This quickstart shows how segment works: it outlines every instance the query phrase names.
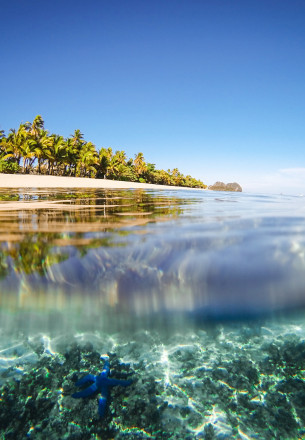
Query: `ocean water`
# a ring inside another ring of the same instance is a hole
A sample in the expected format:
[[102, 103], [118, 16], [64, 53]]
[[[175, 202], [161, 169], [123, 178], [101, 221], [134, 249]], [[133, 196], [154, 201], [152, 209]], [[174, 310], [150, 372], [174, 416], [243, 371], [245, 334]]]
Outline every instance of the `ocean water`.
[[[3, 439], [113, 439], [305, 439], [305, 198], [301, 196], [269, 195], [180, 190], [156, 191], [134, 190], [29, 190], [17, 192], [0, 190], [0, 379], [1, 389], [0, 412], [0, 432]], [[100, 417], [98, 411], [98, 392], [84, 399], [73, 399], [70, 395], [77, 391], [76, 380], [87, 374], [99, 374], [107, 358], [110, 363], [110, 376], [133, 381], [128, 387], [112, 387], [104, 416]]]

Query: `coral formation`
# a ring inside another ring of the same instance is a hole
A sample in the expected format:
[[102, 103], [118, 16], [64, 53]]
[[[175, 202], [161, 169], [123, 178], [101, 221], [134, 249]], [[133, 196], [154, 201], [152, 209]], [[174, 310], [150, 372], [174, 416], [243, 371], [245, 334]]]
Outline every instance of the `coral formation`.
[[[100, 418], [97, 410], [95, 394], [83, 400], [70, 398], [80, 375], [87, 379], [98, 376], [101, 368], [100, 351], [88, 342], [80, 341], [56, 347], [57, 353], [47, 353], [45, 349], [35, 346], [38, 361], [17, 380], [8, 374], [8, 382], [1, 387], [0, 416], [0, 434], [6, 439], [73, 439], [95, 440], [99, 438], [121, 440], [147, 439], [164, 440], [201, 440], [253, 438], [260, 440], [304, 438], [305, 434], [305, 341], [301, 336], [285, 327], [277, 332], [273, 329], [257, 325], [233, 325], [214, 327], [162, 337], [158, 332], [141, 331], [133, 335], [97, 336], [100, 346], [108, 347], [109, 362], [115, 374], [115, 381], [133, 381], [132, 386], [125, 390], [118, 386], [113, 387], [107, 403], [108, 410]], [[90, 334], [88, 340], [94, 341]], [[113, 380], [109, 371], [109, 380]]]

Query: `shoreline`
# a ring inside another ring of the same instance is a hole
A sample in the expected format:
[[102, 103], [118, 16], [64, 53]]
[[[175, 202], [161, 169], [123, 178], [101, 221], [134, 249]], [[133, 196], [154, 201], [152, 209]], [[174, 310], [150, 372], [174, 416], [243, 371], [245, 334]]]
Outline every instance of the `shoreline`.
[[113, 189], [144, 189], [167, 190], [197, 190], [206, 191], [202, 188], [195, 188], [174, 186], [153, 184], [135, 182], [88, 178], [62, 176], [40, 175], [18, 174], [6, 174], [0, 173], [0, 188], [78, 188]]

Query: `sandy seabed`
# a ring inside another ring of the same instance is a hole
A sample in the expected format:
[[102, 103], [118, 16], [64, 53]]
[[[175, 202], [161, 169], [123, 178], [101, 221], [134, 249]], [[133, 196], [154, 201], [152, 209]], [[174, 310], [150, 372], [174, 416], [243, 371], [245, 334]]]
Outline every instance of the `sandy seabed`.
[[[37, 175], [11, 174], [0, 174], [0, 188], [76, 188], [117, 189], [139, 189], [172, 190], [193, 190], [194, 188], [151, 184], [134, 182], [120, 181], [104, 179], [100, 179], [72, 177]], [[201, 189], [197, 188], [195, 189], [199, 190]]]

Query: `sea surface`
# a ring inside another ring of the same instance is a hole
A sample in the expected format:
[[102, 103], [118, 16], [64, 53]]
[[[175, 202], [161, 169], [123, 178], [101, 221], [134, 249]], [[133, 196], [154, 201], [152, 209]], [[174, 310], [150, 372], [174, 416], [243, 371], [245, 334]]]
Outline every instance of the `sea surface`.
[[[15, 439], [300, 439], [305, 438], [305, 199], [301, 196], [267, 195], [190, 190], [71, 190], [51, 189], [0, 190], [0, 439]], [[76, 399], [70, 396], [78, 389], [76, 381], [88, 374], [98, 375], [109, 360], [111, 378], [133, 381], [126, 387], [116, 386], [110, 389], [105, 412], [101, 417], [98, 411], [99, 389], [89, 397]]]

